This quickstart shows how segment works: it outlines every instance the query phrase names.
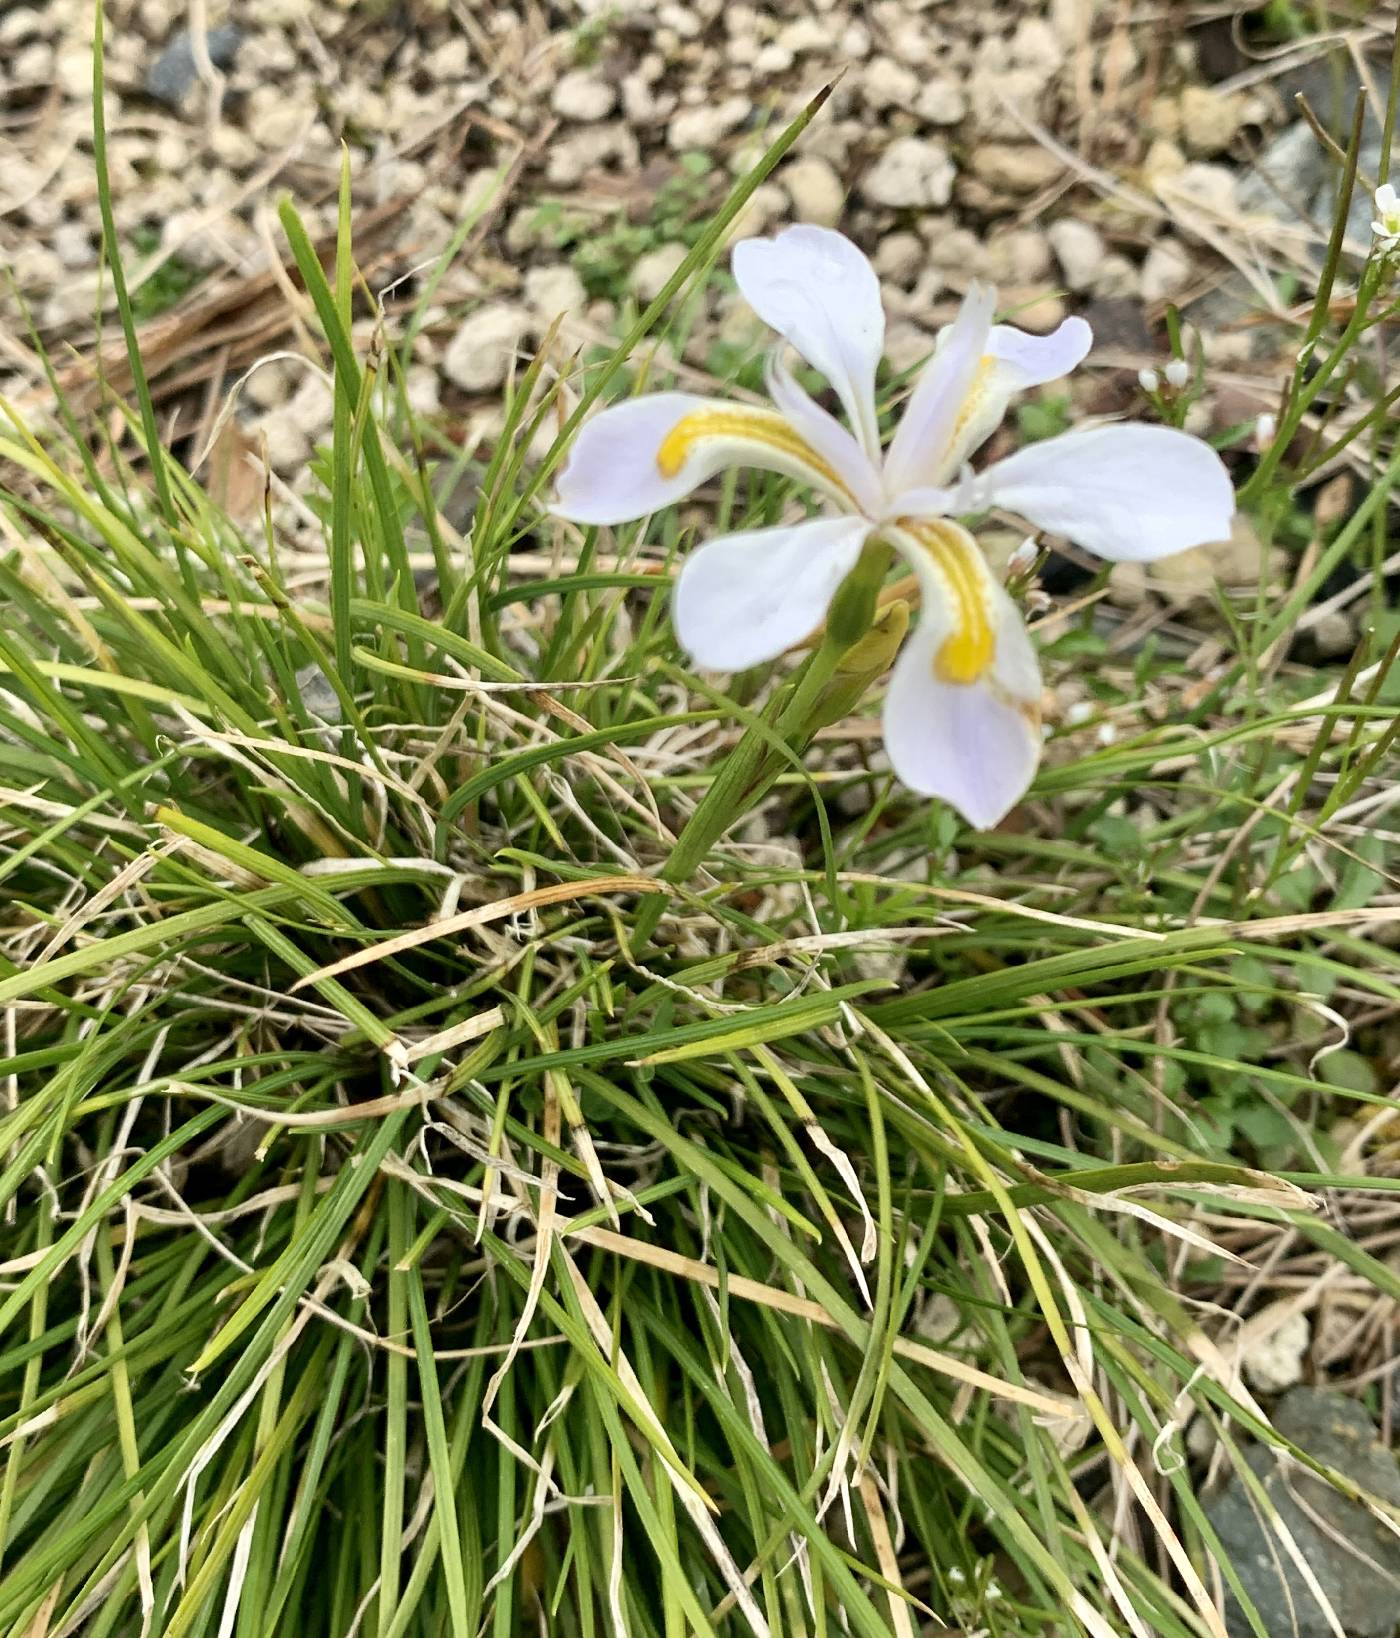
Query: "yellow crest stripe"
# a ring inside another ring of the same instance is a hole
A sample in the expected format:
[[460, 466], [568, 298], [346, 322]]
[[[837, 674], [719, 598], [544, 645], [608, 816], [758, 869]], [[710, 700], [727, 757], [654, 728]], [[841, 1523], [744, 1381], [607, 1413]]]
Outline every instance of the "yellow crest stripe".
[[984, 569], [972, 539], [960, 526], [941, 519], [900, 518], [897, 525], [927, 552], [946, 590], [954, 624], [937, 651], [934, 663], [935, 673], [942, 681], [963, 684], [976, 682], [992, 663], [995, 651], [995, 630]]
[[699, 442], [714, 438], [732, 439], [752, 443], [781, 458], [783, 470], [796, 463], [847, 498], [854, 509], [856, 502], [844, 480], [781, 414], [735, 405], [694, 411], [680, 419], [662, 441], [656, 455], [657, 468], [665, 479], [677, 477]]

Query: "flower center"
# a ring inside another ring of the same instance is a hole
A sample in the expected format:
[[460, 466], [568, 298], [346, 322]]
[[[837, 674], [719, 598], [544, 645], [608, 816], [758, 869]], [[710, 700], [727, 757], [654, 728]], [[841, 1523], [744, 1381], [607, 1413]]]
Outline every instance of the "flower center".
[[677, 478], [699, 443], [712, 438], [731, 439], [758, 445], [771, 457], [779, 456], [779, 470], [805, 469], [801, 474], [810, 480], [815, 478], [847, 499], [853, 510], [860, 510], [850, 489], [833, 467], [812, 447], [780, 413], [735, 406], [694, 411], [680, 418], [661, 442], [656, 455], [657, 468], [665, 479]]
[[952, 628], [935, 653], [934, 674], [940, 681], [958, 684], [974, 684], [992, 663], [995, 650], [995, 633], [984, 571], [973, 540], [961, 526], [943, 519], [900, 518], [898, 526], [913, 538], [927, 553], [941, 583], [947, 607], [952, 617]]

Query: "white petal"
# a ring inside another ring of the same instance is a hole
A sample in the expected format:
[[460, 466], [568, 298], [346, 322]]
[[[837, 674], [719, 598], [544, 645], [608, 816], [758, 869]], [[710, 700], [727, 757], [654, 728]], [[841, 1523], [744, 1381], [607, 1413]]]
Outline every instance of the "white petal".
[[843, 517], [738, 533], [710, 541], [693, 552], [685, 561], [672, 595], [672, 621], [679, 640], [699, 666], [718, 671], [735, 671], [773, 659], [813, 631], [823, 619], [832, 595], [855, 564], [872, 526], [861, 518]]
[[765, 374], [769, 394], [778, 410], [799, 432], [809, 446], [839, 474], [855, 498], [860, 510], [873, 517], [881, 506], [880, 472], [852, 434], [832, 415], [812, 399], [795, 379], [775, 350], [768, 359]]
[[949, 488], [918, 488], [906, 490], [897, 496], [897, 502], [893, 509], [887, 508], [887, 516], [911, 516], [917, 518], [932, 519], [945, 517], [960, 510], [970, 510], [974, 509], [963, 504], [963, 493], [957, 485]]
[[833, 230], [799, 224], [782, 230], [775, 238], [749, 238], [734, 245], [731, 266], [741, 293], [755, 312], [831, 382], [864, 449], [873, 458], [879, 454], [879, 441], [874, 394], [875, 374], [883, 350], [884, 320], [877, 277], [867, 258], [852, 242]]
[[1059, 379], [1078, 367], [1092, 347], [1092, 331], [1086, 320], [1070, 316], [1048, 335], [1037, 335], [1004, 325], [993, 326], [989, 336], [988, 353], [995, 359], [1008, 380], [1009, 390], [1014, 393]]
[[996, 289], [974, 282], [969, 288], [953, 324], [941, 331], [936, 351], [925, 365], [905, 407], [885, 459], [886, 492], [893, 498], [910, 489], [941, 485], [956, 467], [949, 458], [959, 420], [978, 377], [987, 346], [996, 299]]
[[998, 630], [996, 662], [983, 678], [972, 684], [949, 683], [938, 677], [934, 658], [943, 634], [938, 619], [923, 622], [902, 653], [892, 676], [884, 707], [884, 742], [896, 776], [913, 791], [947, 800], [976, 829], [993, 828], [1024, 794], [1034, 776], [1041, 750], [1038, 704], [1040, 671], [1019, 615], [1009, 601]]
[[640, 517], [680, 500], [703, 481], [729, 466], [747, 466], [780, 472], [805, 482], [848, 509], [857, 504], [844, 480], [777, 411], [676, 392], [663, 392], [635, 398], [604, 410], [583, 425], [557, 483], [556, 515], [587, 524], [616, 524]]
[[1220, 457], [1204, 442], [1177, 429], [1137, 424], [1122, 424], [1071, 432], [1030, 446], [989, 468], [973, 485], [979, 504], [996, 504], [1109, 560], [1151, 561], [1201, 544], [1228, 539], [1235, 507], [1232, 483]]
[[1076, 368], [1092, 346], [1092, 332], [1084, 319], [1066, 318], [1051, 334], [1042, 337], [1005, 325], [989, 325], [996, 298], [993, 290], [972, 286], [954, 325], [940, 335], [938, 349], [922, 376], [892, 444], [886, 467], [887, 491], [895, 496], [905, 489], [944, 484], [1001, 423], [1012, 396], [1060, 378]]

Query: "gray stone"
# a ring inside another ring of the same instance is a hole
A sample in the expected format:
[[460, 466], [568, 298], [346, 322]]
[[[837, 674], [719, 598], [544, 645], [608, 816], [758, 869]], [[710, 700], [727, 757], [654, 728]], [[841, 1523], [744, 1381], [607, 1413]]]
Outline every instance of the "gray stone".
[[858, 190], [869, 203], [895, 208], [920, 207], [940, 207], [948, 203], [957, 171], [945, 147], [935, 140], [907, 136], [898, 138], [888, 146], [858, 184]]
[[547, 324], [560, 315], [572, 320], [582, 313], [587, 304], [587, 294], [578, 273], [569, 265], [532, 267], [524, 274], [523, 293], [525, 305]]
[[796, 220], [833, 228], [839, 220], [845, 204], [845, 190], [835, 169], [821, 157], [809, 156], [791, 162], [779, 173], [780, 181], [787, 191]]
[[[1256, 1444], [1245, 1450], [1245, 1457], [1337, 1615], [1347, 1638], [1393, 1638], [1400, 1621], [1400, 1541], [1370, 1512], [1288, 1458]], [[1261, 1523], [1244, 1483], [1234, 1474], [1221, 1492], [1206, 1503], [1206, 1513], [1268, 1634], [1301, 1638], [1330, 1638], [1331, 1627], [1288, 1553]], [[1272, 1413], [1277, 1432], [1385, 1503], [1400, 1507], [1400, 1469], [1393, 1455], [1380, 1444], [1367, 1411], [1354, 1400], [1332, 1391], [1299, 1387], [1286, 1394]], [[1252, 1638], [1253, 1631], [1233, 1594], [1227, 1592], [1226, 1616], [1230, 1638]]]
[[[145, 88], [150, 96], [172, 107], [179, 107], [199, 76], [190, 33], [182, 31], [169, 42], [147, 74]], [[215, 69], [224, 72], [232, 67], [243, 38], [242, 31], [235, 25], [227, 24], [208, 30], [206, 38], [209, 59]]]
[[1066, 284], [1071, 291], [1081, 292], [1092, 288], [1101, 268], [1107, 251], [1102, 235], [1089, 223], [1069, 217], [1054, 222], [1046, 231], [1049, 243], [1060, 265]]
[[711, 152], [722, 139], [744, 122], [753, 108], [745, 97], [735, 96], [718, 103], [710, 102], [678, 111], [672, 118], [668, 130], [668, 142], [673, 150]]
[[1173, 298], [1189, 283], [1192, 271], [1190, 258], [1178, 243], [1170, 239], [1162, 239], [1152, 246], [1143, 265], [1142, 278], [1142, 298], [1151, 305]]
[[492, 391], [503, 383], [514, 362], [521, 340], [531, 327], [530, 314], [523, 308], [507, 301], [483, 306], [467, 318], [449, 344], [442, 358], [442, 369], [447, 378], [465, 391], [475, 393]]
[[[1335, 212], [1338, 170], [1305, 121], [1299, 121], [1272, 139], [1262, 151], [1251, 172], [1241, 182], [1237, 194], [1242, 211], [1270, 216], [1286, 223], [1295, 223], [1299, 214], [1304, 215], [1324, 234], [1330, 227]], [[1369, 244], [1373, 201], [1368, 191], [1358, 183], [1348, 217], [1348, 234], [1362, 245]], [[1359, 163], [1362, 174], [1374, 176], [1379, 168], [1380, 140], [1374, 136], [1362, 145]], [[1323, 251], [1321, 242], [1309, 252], [1320, 263]]]
[[687, 253], [685, 245], [672, 242], [662, 245], [638, 259], [631, 272], [631, 286], [641, 302], [649, 303], [658, 296], [685, 259]]
[[1211, 87], [1189, 86], [1182, 91], [1180, 99], [1180, 123], [1182, 136], [1188, 153], [1200, 159], [1225, 152], [1238, 134], [1244, 115], [1243, 99]]
[[592, 122], [605, 118], [614, 108], [617, 98], [616, 88], [604, 79], [584, 71], [575, 70], [564, 74], [557, 82], [551, 95], [551, 107], [563, 118], [580, 122]]

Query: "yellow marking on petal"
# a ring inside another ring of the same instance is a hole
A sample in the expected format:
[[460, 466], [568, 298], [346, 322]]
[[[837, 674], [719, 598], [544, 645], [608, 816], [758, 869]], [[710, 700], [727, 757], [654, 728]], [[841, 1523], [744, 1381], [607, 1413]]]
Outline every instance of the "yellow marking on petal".
[[996, 636], [984, 572], [972, 537], [960, 526], [945, 520], [902, 518], [897, 525], [911, 536], [927, 551], [945, 586], [952, 616], [952, 629], [941, 644], [934, 658], [934, 674], [945, 683], [974, 684], [993, 662]]
[[662, 441], [655, 458], [659, 472], [667, 479], [678, 477], [698, 443], [708, 438], [728, 438], [760, 444], [788, 461], [801, 464], [848, 499], [853, 509], [858, 509], [854, 496], [836, 470], [820, 456], [782, 415], [773, 412], [735, 406], [694, 411], [680, 419]]
[[951, 442], [955, 447], [984, 399], [990, 374], [996, 362], [992, 355], [984, 354], [980, 359], [953, 428]]

